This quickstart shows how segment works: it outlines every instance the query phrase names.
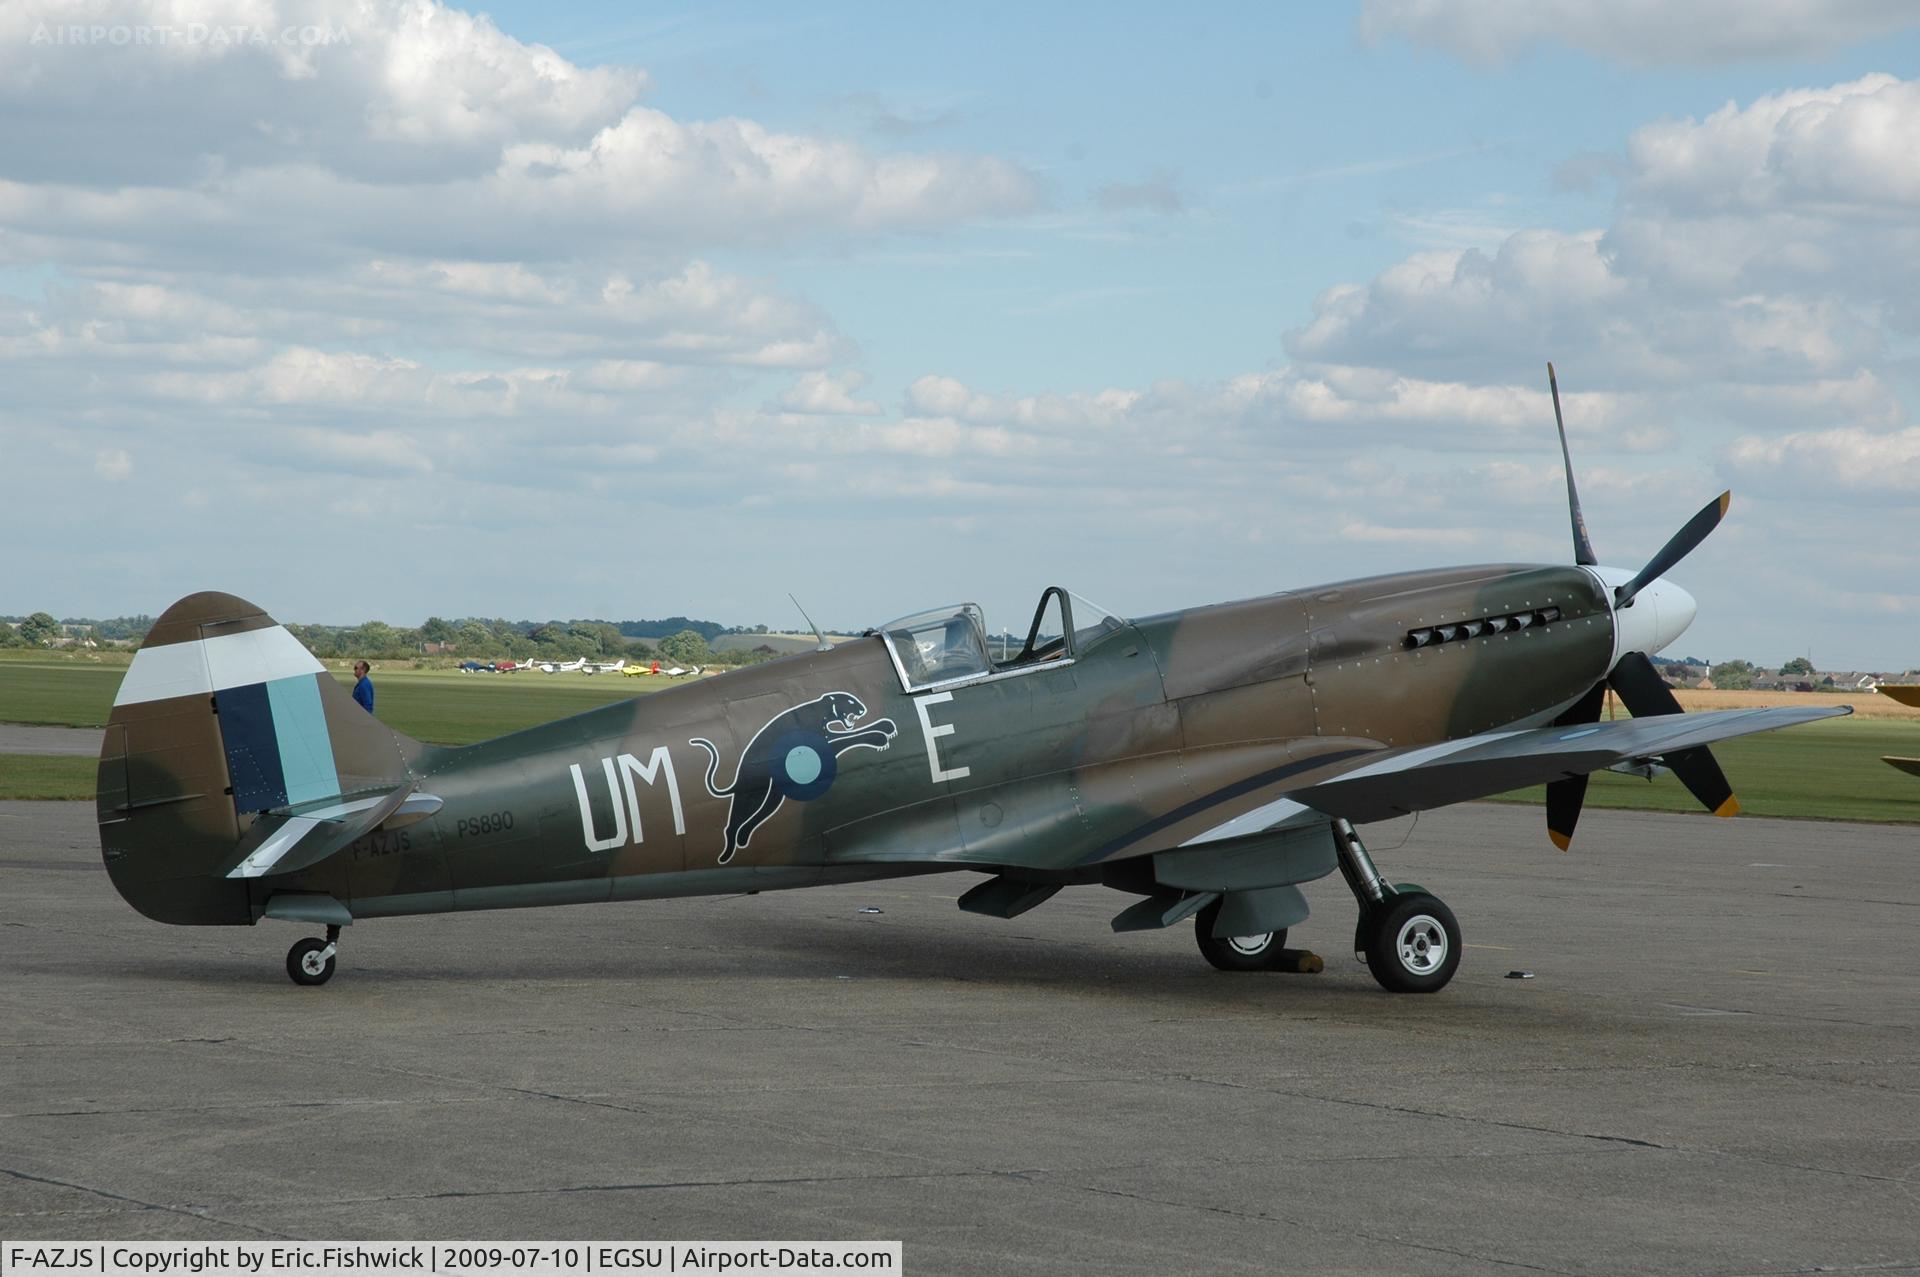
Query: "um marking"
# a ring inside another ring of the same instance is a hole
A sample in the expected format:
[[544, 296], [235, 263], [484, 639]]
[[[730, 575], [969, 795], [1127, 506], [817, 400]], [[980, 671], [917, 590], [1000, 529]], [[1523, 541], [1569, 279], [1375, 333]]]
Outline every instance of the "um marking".
[[626, 752], [600, 760], [612, 806], [614, 829], [609, 838], [597, 838], [587, 785], [580, 764], [571, 764], [570, 770], [578, 801], [584, 841], [588, 851], [596, 853], [610, 851], [628, 844], [630, 828], [632, 845], [644, 842], [635, 778], [651, 786], [663, 775], [670, 801], [676, 835], [685, 835], [685, 819], [676, 777], [667, 747], [659, 745], [644, 763]]

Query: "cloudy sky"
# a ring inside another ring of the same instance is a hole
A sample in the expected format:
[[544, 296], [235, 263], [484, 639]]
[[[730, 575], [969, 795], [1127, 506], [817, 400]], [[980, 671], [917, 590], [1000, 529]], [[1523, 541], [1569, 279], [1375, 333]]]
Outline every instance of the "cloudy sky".
[[966, 598], [1015, 627], [1052, 582], [1131, 615], [1384, 571], [1469, 561], [1567, 561], [1571, 548], [1543, 363], [1558, 364], [1587, 517], [1602, 560], [1634, 568], [1722, 487], [1736, 492], [1730, 520], [1674, 574], [1703, 607], [1680, 652], [1775, 661], [1809, 650], [1822, 668], [1920, 665], [1920, 18], [1905, 0], [1364, 0], [1356, 6], [1053, 7], [506, 3], [479, 10], [381, 0], [8, 0], [0, 26], [0, 612], [151, 613], [196, 588], [239, 592], [288, 620], [695, 615], [790, 625], [789, 589], [826, 623], [848, 627]]

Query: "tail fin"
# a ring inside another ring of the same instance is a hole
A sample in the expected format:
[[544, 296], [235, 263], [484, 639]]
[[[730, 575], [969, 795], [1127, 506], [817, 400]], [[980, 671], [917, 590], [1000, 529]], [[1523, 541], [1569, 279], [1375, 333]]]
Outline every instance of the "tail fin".
[[143, 914], [170, 923], [246, 924], [258, 911], [247, 881], [224, 876], [259, 814], [390, 791], [411, 782], [411, 765], [424, 747], [368, 715], [295, 637], [255, 606], [227, 594], [202, 592], [178, 601], [156, 622], [123, 679], [106, 730], [97, 780], [97, 812], [106, 867], [119, 892]]

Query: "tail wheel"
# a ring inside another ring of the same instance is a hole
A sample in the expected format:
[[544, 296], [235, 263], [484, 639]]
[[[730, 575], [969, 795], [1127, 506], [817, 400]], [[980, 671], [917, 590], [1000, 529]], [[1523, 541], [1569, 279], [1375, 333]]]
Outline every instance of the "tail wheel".
[[297, 985], [314, 986], [325, 984], [332, 976], [336, 968], [335, 944], [312, 936], [296, 942], [287, 953], [286, 965], [289, 976]]
[[1458, 924], [1450, 909], [1435, 896], [1421, 892], [1391, 896], [1371, 912], [1364, 925], [1366, 962], [1378, 982], [1391, 992], [1433, 993], [1451, 981], [1461, 958], [1462, 942]]
[[1249, 971], [1278, 969], [1283, 961], [1287, 930], [1218, 939], [1212, 934], [1224, 901], [1217, 900], [1202, 908], [1196, 916], [1195, 933], [1197, 944], [1203, 956], [1215, 968], [1226, 971]]

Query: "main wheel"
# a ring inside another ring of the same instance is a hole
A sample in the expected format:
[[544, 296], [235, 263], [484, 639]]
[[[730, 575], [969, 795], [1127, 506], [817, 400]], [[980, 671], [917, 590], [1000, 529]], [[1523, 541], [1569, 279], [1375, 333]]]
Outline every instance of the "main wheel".
[[1208, 962], [1216, 968], [1225, 971], [1247, 971], [1275, 969], [1281, 961], [1287, 935], [1287, 930], [1218, 939], [1212, 934], [1224, 901], [1216, 900], [1200, 910], [1196, 916], [1195, 935], [1199, 949]]
[[1365, 924], [1367, 964], [1378, 982], [1391, 992], [1433, 993], [1449, 983], [1458, 966], [1462, 948], [1461, 932], [1453, 914], [1441, 900], [1424, 892], [1393, 896], [1372, 911]]
[[335, 972], [337, 958], [331, 954], [322, 956], [329, 947], [329, 942], [309, 936], [297, 942], [290, 949], [285, 960], [288, 973], [294, 983], [305, 986], [316, 986], [326, 983]]

